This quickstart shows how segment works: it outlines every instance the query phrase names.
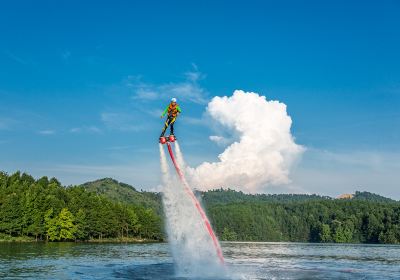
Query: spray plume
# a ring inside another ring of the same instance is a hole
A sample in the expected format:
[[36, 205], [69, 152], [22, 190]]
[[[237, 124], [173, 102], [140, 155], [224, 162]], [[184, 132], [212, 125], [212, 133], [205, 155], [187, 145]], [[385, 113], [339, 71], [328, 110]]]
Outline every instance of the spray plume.
[[177, 161], [180, 167], [184, 170], [187, 168], [186, 165], [185, 160], [184, 162], [182, 151], [181, 152], [180, 146], [178, 142], [179, 141], [175, 141], [175, 150]]
[[[165, 151], [160, 143], [160, 156], [163, 185], [163, 204], [166, 217], [166, 228], [171, 249], [178, 276], [183, 277], [220, 278], [225, 276], [225, 271], [221, 264], [217, 254], [212, 240], [204, 225], [203, 219], [197, 210], [192, 200], [185, 190], [183, 185], [176, 176], [171, 176], [166, 158]], [[184, 163], [183, 158], [178, 145], [179, 155], [181, 163]]]

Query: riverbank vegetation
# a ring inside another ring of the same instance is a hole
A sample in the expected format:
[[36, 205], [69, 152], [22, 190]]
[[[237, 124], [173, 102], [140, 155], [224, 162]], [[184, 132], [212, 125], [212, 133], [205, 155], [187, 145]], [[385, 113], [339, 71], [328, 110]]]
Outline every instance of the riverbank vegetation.
[[207, 211], [217, 231], [223, 240], [274, 241], [319, 242], [352, 243], [377, 243], [398, 244], [400, 240], [400, 205], [396, 203], [383, 203], [366, 201], [332, 200], [309, 200], [311, 201], [275, 202], [254, 202], [232, 203], [210, 206]]
[[396, 244], [400, 243], [400, 203], [391, 199], [367, 192], [356, 192], [352, 199], [336, 199], [314, 195], [248, 195], [230, 190], [215, 190], [203, 194], [203, 200], [206, 204], [209, 216], [216, 230], [223, 240], [272, 241], [319, 242], [352, 243], [377, 243]]
[[153, 209], [142, 206], [113, 201], [105, 196], [86, 190], [83, 186], [64, 187], [54, 178], [50, 179], [43, 177], [37, 180], [28, 175], [17, 172], [9, 176], [4, 173], [0, 173], [0, 234], [11, 237], [32, 237], [36, 240], [60, 241], [95, 240], [101, 240], [107, 238], [136, 238], [140, 240], [163, 240], [161, 216]]
[[[63, 187], [56, 178], [43, 177], [37, 180], [29, 175], [18, 172], [11, 175], [0, 172], [0, 241], [80, 241], [103, 242], [142, 242], [166, 240], [163, 228], [163, 217], [161, 195], [157, 193], [138, 191], [132, 187], [109, 178], [103, 179], [77, 186]], [[251, 195], [231, 190], [215, 190], [206, 192], [197, 192], [208, 213], [211, 222], [217, 234], [222, 240], [243, 241], [278, 241], [356, 243], [377, 243], [396, 244], [400, 243], [400, 202], [367, 192], [358, 192], [350, 199], [335, 199], [325, 196], [298, 194], [285, 194], [271, 195], [265, 194]]]

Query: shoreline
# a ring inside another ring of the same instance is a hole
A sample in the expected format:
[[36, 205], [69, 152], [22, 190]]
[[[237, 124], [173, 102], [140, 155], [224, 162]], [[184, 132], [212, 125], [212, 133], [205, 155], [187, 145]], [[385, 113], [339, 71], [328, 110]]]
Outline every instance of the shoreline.
[[6, 239], [0, 239], [0, 243], [131, 243], [135, 244], [158, 243], [162, 243], [166, 241], [164, 241], [147, 239], [139, 238], [114, 238], [92, 239], [87, 240], [65, 241], [56, 241], [36, 240], [35, 238], [27, 237], [10, 237]]
[[[0, 244], [9, 243], [50, 243], [54, 244], [61, 243], [90, 243], [94, 244], [99, 243], [121, 243], [140, 244], [163, 243], [168, 243], [168, 241], [162, 240], [154, 240], [139, 238], [109, 238], [97, 239], [70, 241], [55, 241], [37, 240], [33, 238], [27, 237], [10, 237], [10, 239], [0, 239]], [[385, 244], [381, 243], [357, 243], [353, 242], [347, 243], [321, 242], [310, 242], [288, 241], [234, 241], [220, 240], [221, 243], [243, 243], [249, 243], [282, 244], [308, 244], [331, 245], [387, 245], [400, 246], [400, 244], [396, 243], [389, 243]]]

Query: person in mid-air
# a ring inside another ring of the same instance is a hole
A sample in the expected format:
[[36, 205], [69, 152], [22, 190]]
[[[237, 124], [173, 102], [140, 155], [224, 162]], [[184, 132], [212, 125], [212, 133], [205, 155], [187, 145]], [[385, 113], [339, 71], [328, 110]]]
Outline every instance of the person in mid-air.
[[161, 116], [162, 119], [167, 113], [167, 119], [165, 123], [164, 127], [160, 136], [160, 138], [164, 136], [166, 129], [167, 131], [168, 126], [170, 126], [170, 135], [176, 136], [174, 134], [174, 124], [177, 118], [181, 112], [181, 109], [177, 103], [177, 102], [176, 98], [172, 98], [170, 104], [166, 107]]

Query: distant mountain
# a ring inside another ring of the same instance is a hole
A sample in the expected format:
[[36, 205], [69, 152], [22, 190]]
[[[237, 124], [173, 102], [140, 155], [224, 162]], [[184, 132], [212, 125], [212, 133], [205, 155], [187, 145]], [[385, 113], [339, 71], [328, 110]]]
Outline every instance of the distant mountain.
[[[334, 198], [327, 196], [323, 196], [315, 194], [247, 194], [240, 191], [230, 190], [218, 189], [216, 190], [212, 190], [205, 192], [197, 192], [197, 195], [200, 196], [204, 204], [208, 206], [210, 205], [223, 204], [247, 202], [269, 202], [284, 203], [299, 202], [323, 200], [334, 200]], [[361, 200], [375, 202], [381, 202], [385, 203], [396, 202], [395, 200], [373, 193], [367, 192], [356, 191], [355, 194], [344, 194], [339, 196], [338, 199]]]
[[363, 192], [357, 191], [356, 191], [352, 199], [355, 200], [363, 200], [377, 202], [381, 202], [385, 203], [396, 202], [395, 200], [382, 196], [377, 194], [364, 191]]
[[85, 183], [80, 186], [84, 187], [88, 192], [93, 192], [97, 194], [102, 195], [113, 201], [143, 206], [147, 208], [151, 208], [157, 211], [157, 213], [161, 213], [162, 211], [161, 197], [160, 193], [141, 191], [137, 191], [133, 186], [123, 183], [111, 178], [104, 178], [94, 181]]
[[218, 189], [216, 190], [212, 190], [205, 192], [197, 192], [198, 195], [201, 196], [202, 201], [207, 205], [224, 204], [232, 203], [251, 202], [283, 202], [281, 203], [290, 202], [310, 201], [319, 200], [332, 200], [332, 198], [327, 196], [322, 196], [314, 194], [251, 194], [247, 194], [240, 191], [230, 190]]
[[[204, 192], [196, 190], [196, 194], [207, 207], [214, 205], [234, 203], [251, 202], [255, 202], [259, 203], [266, 202], [284, 203], [299, 202], [322, 200], [334, 200], [334, 198], [327, 196], [323, 196], [315, 194], [248, 194], [230, 189], [217, 189]], [[123, 183], [111, 178], [104, 178], [94, 181], [85, 183], [81, 185], [90, 192], [94, 192], [105, 196], [113, 201], [139, 205], [155, 209], [158, 213], [162, 213], [161, 193], [141, 191], [137, 191], [133, 186]], [[397, 202], [394, 200], [374, 193], [357, 191], [356, 190], [355, 194], [351, 194], [339, 196], [340, 199], [362, 200], [376, 202]]]

